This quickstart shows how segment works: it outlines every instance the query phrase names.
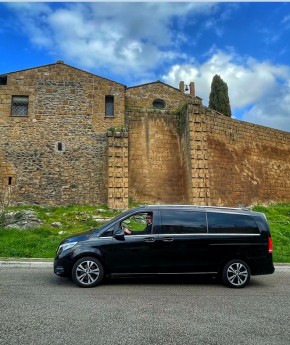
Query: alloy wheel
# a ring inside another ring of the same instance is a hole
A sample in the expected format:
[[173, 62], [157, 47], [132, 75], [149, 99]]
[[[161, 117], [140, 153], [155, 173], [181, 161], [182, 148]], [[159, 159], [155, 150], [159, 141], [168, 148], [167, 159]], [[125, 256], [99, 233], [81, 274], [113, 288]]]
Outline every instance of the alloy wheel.
[[86, 257], [77, 261], [74, 266], [72, 272], [72, 277], [73, 279], [79, 286], [84, 287], [92, 287], [98, 285], [101, 281], [103, 277], [103, 269], [101, 264], [96, 258], [90, 257]]
[[89, 261], [85, 261], [78, 266], [76, 272], [77, 279], [84, 284], [92, 284], [98, 279], [99, 273], [99, 269], [95, 262]]
[[249, 267], [244, 261], [240, 260], [232, 260], [226, 264], [223, 270], [223, 281], [227, 286], [235, 288], [241, 288], [245, 286], [249, 282], [250, 278], [250, 271]]

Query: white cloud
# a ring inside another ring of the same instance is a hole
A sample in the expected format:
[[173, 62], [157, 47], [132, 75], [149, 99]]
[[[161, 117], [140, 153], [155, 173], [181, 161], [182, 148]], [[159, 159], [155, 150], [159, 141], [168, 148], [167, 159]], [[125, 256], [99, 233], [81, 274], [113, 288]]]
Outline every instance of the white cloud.
[[44, 4], [38, 3], [10, 3], [6, 5], [14, 11], [18, 18], [19, 28], [24, 31], [31, 42], [40, 48], [48, 49], [55, 56], [75, 65], [75, 60], [81, 68], [107, 69], [115, 73], [130, 75], [138, 74], [141, 79], [165, 60], [172, 61], [177, 58], [182, 58], [183, 54], [179, 54], [178, 48], [187, 38], [172, 28], [172, 19], [178, 17], [180, 25], [185, 25], [187, 14], [193, 16], [199, 13], [209, 13], [218, 4], [210, 3], [95, 3], [79, 3], [48, 3]]
[[274, 65], [266, 61], [258, 61], [252, 58], [243, 59], [232, 53], [218, 51], [213, 53], [203, 64], [197, 64], [175, 65], [171, 67], [169, 71], [162, 79], [168, 84], [178, 87], [179, 81], [183, 80], [187, 84], [194, 80], [196, 88], [196, 94], [203, 99], [203, 104], [207, 105], [213, 76], [217, 73], [227, 83], [229, 91], [229, 95], [233, 116], [234, 118], [236, 113], [242, 113], [241, 119], [247, 121], [271, 127], [290, 131], [290, 88], [289, 84], [290, 70], [289, 66], [278, 65]]
[[[290, 82], [286, 81], [282, 86], [277, 84], [276, 85], [276, 90], [273, 90], [273, 92], [253, 106], [250, 110], [245, 112], [243, 119], [246, 121], [265, 125], [266, 126], [283, 130], [290, 132]], [[289, 75], [284, 77], [289, 79]]]

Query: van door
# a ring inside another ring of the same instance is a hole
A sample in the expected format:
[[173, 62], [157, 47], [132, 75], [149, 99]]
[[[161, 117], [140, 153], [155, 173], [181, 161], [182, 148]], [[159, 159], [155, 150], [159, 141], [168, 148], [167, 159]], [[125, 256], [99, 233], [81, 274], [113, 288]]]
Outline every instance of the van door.
[[201, 211], [169, 209], [161, 211], [161, 225], [159, 226], [158, 251], [158, 271], [161, 273], [181, 273], [210, 272], [215, 273], [216, 271], [212, 272], [214, 259], [209, 254], [210, 246], [207, 231], [206, 213]]
[[159, 236], [153, 233], [154, 226], [157, 221], [157, 213], [150, 212], [153, 222], [151, 226], [148, 226], [147, 220], [148, 212], [138, 212], [117, 223], [115, 226], [115, 230], [122, 228], [129, 230], [130, 234], [123, 232], [124, 236], [113, 238], [109, 246], [106, 246], [105, 251], [106, 263], [110, 273], [127, 274], [137, 274], [152, 273], [156, 272], [156, 259], [157, 251], [156, 247], [157, 243], [155, 239]]

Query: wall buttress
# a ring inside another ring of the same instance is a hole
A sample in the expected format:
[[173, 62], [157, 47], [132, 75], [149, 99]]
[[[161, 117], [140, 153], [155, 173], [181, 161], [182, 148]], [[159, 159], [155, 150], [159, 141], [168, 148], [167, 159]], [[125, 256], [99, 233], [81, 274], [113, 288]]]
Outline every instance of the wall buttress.
[[112, 136], [108, 136], [108, 207], [115, 209], [127, 209], [128, 207], [128, 152], [128, 136], [119, 136], [116, 134]]

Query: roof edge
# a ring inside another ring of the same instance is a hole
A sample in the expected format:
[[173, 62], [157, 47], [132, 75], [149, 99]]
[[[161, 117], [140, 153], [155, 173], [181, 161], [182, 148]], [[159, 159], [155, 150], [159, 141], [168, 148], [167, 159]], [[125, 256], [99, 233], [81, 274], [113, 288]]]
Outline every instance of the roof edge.
[[159, 80], [156, 81], [142, 84], [129, 87], [126, 88], [128, 89], [142, 87], [148, 85], [155, 84], [159, 83], [169, 87], [177, 91], [182, 92], [179, 89], [174, 87]]
[[88, 74], [94, 76], [98, 77], [103, 79], [123, 86], [126, 88], [128, 87], [126, 85], [115, 81], [98, 75], [87, 71], [73, 66], [67, 64], [61, 61], [56, 61], [58, 62], [43, 65], [35, 66], [36, 67], [27, 68], [19, 70], [6, 73], [0, 74], [0, 76], [7, 76], [12, 74], [26, 71], [40, 68], [47, 67], [60, 64], [74, 69]]

